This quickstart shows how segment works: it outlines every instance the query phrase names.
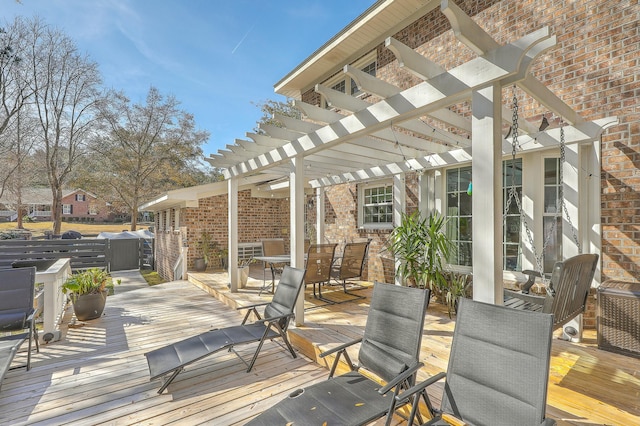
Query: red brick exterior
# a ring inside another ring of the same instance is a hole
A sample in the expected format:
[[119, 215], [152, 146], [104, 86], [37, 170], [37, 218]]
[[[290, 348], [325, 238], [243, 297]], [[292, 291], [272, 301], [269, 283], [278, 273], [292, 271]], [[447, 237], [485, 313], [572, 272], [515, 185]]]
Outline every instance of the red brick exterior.
[[[457, 4], [501, 44], [512, 41], [530, 32], [548, 25], [557, 39], [557, 46], [535, 62], [531, 71], [545, 85], [573, 108], [587, 121], [609, 116], [618, 116], [620, 124], [607, 130], [602, 138], [601, 150], [602, 168], [600, 172], [602, 179], [601, 207], [602, 241], [601, 265], [603, 281], [610, 278], [640, 280], [640, 249], [637, 223], [640, 216], [640, 176], [638, 154], [640, 147], [640, 111], [637, 106], [640, 89], [640, 24], [637, 18], [640, 10], [636, 1], [601, 2], [554, 0], [496, 0], [492, 1], [462, 1]], [[448, 22], [438, 8], [393, 36], [448, 70], [474, 57], [474, 53], [454, 38]], [[327, 225], [328, 239], [341, 239], [355, 237], [372, 237], [369, 273], [371, 278], [378, 279], [383, 271], [381, 259], [378, 255], [386, 233], [363, 234], [354, 228], [356, 200], [348, 196], [355, 192], [355, 184], [348, 188], [331, 188], [327, 197], [328, 210], [335, 213], [334, 223]], [[399, 68], [394, 55], [381, 44], [377, 47], [378, 63], [377, 77], [391, 82], [404, 89], [419, 83], [415, 77]], [[539, 121], [541, 114], [550, 112], [517, 89], [521, 115], [533, 122]], [[303, 95], [303, 101], [318, 104], [319, 98], [312, 90]], [[503, 95], [505, 103], [513, 96], [512, 88], [504, 88]], [[457, 111], [470, 111], [467, 104], [453, 106]]]
[[[71, 209], [70, 213], [64, 213], [63, 209], [62, 219], [65, 221], [88, 221], [103, 222], [113, 219], [107, 203], [103, 201], [91, 194], [81, 190], [73, 192], [62, 198], [61, 203], [63, 205], [70, 205]], [[77, 200], [77, 195], [84, 196], [84, 200]], [[94, 208], [95, 214], [90, 214], [91, 208]]]

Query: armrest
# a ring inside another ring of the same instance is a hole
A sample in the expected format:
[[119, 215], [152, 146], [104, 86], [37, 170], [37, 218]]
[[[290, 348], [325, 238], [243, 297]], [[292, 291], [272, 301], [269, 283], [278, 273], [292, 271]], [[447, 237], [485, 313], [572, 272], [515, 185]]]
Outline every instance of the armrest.
[[383, 387], [378, 390], [381, 395], [385, 394], [391, 389], [417, 372], [421, 368], [422, 368], [424, 364], [419, 362], [414, 365], [403, 372], [397, 376], [389, 382]]
[[282, 319], [287, 319], [292, 318], [294, 314], [292, 313], [290, 314], [286, 314], [268, 318], [267, 320], [266, 318], [261, 320], [264, 324], [268, 326], [271, 324], [279, 322]]
[[397, 403], [402, 403], [408, 399], [412, 396], [422, 391], [427, 387], [440, 380], [446, 377], [446, 372], [441, 372], [416, 385], [396, 396]]
[[510, 297], [519, 299], [532, 304], [540, 305], [544, 305], [545, 297], [543, 296], [539, 296], [527, 294], [505, 289], [504, 294], [505, 297]]
[[530, 290], [530, 289], [535, 283], [535, 278], [537, 277], [541, 277], [541, 274], [539, 272], [532, 270], [523, 270], [522, 273], [529, 276], [529, 277], [526, 283], [522, 286], [521, 291], [524, 294], [528, 294]]
[[319, 358], [323, 358], [327, 356], [336, 352], [342, 351], [351, 346], [362, 341], [362, 338], [361, 338], [348, 342], [328, 350], [319, 354]]
[[264, 306], [269, 304], [272, 302], [264, 302], [255, 304], [250, 305], [242, 306], [235, 308], [238, 310], [249, 309], [253, 309], [257, 307]]

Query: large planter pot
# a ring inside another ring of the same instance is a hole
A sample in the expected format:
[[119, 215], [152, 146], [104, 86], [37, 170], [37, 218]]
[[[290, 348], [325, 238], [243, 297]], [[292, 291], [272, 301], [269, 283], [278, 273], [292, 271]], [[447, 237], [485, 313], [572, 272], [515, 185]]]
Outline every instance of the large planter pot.
[[203, 258], [199, 258], [194, 260], [194, 270], [198, 272], [202, 272], [206, 270], [206, 267], [207, 265], [204, 259]]
[[86, 321], [95, 319], [100, 317], [104, 310], [108, 293], [108, 289], [101, 293], [95, 294], [85, 294], [78, 296], [73, 303], [74, 312], [76, 317], [79, 321]]
[[248, 281], [249, 273], [249, 266], [238, 267], [238, 288], [242, 289], [246, 287]]

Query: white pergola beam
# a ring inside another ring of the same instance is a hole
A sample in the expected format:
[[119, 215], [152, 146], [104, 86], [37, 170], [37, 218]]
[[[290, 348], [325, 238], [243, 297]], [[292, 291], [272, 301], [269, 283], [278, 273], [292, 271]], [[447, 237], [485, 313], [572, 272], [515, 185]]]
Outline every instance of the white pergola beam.
[[[472, 162], [471, 148], [463, 148], [439, 154], [434, 154], [397, 163], [374, 167], [310, 181], [310, 185], [315, 188], [350, 182], [367, 180], [373, 177], [383, 177], [389, 175], [383, 174], [393, 170], [404, 172], [411, 170], [428, 170], [461, 165]], [[599, 119], [589, 122], [584, 122], [576, 126], [565, 126], [565, 144], [570, 145], [588, 143], [598, 140], [601, 134], [609, 127], [616, 125], [619, 121], [616, 116]], [[559, 147], [561, 139], [560, 129], [553, 129], [539, 134], [537, 142], [528, 136], [522, 137], [521, 147], [517, 150], [517, 154], [556, 147]], [[512, 149], [509, 141], [504, 141], [503, 146], [503, 160], [511, 155]]]
[[322, 127], [322, 125], [307, 121], [300, 120], [292, 117], [285, 116], [281, 114], [275, 113], [273, 118], [283, 124], [286, 129], [293, 131], [303, 133], [310, 133], [317, 130]]
[[[441, 10], [448, 19], [457, 38], [466, 45], [480, 55], [496, 50], [499, 44], [474, 21], [459, 8], [453, 1], [447, 0], [442, 0], [441, 6]], [[520, 87], [531, 96], [546, 106], [572, 124], [577, 124], [584, 121], [573, 109], [558, 97], [532, 75], [526, 75], [525, 79], [518, 82], [518, 86]]]
[[314, 105], [303, 102], [298, 100], [294, 100], [294, 107], [301, 111], [309, 119], [314, 121], [323, 123], [328, 124], [338, 121], [346, 115], [338, 113], [337, 112]]
[[390, 37], [385, 40], [385, 46], [393, 52], [398, 61], [400, 67], [405, 69], [417, 77], [423, 80], [428, 80], [445, 71], [441, 66], [418, 53], [414, 50], [397, 40], [391, 37]]
[[238, 164], [224, 171], [226, 178], [236, 175], [259, 170], [302, 154], [310, 154], [316, 151], [330, 148], [335, 145], [388, 127], [393, 122], [401, 122], [422, 116], [468, 97], [474, 88], [488, 85], [517, 73], [529, 49], [536, 44], [550, 37], [548, 28], [544, 28], [480, 57], [471, 60], [449, 71], [391, 97], [325, 126], [315, 132], [302, 136], [281, 148], [259, 157]]

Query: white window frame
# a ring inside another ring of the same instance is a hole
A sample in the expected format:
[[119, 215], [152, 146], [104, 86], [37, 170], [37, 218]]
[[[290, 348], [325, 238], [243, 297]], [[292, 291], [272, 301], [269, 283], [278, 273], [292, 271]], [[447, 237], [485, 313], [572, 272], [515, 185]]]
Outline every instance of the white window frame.
[[70, 204], [63, 204], [62, 207], [62, 214], [68, 214], [66, 215], [72, 214], [72, 205]]
[[98, 207], [96, 204], [92, 203], [90, 203], [88, 209], [88, 214], [91, 215], [97, 215], [98, 213]]
[[[321, 83], [324, 85], [331, 88], [332, 88], [344, 81], [345, 89], [344, 93], [357, 97], [360, 97], [367, 94], [358, 89], [355, 93], [352, 94], [352, 87], [355, 83], [352, 78], [348, 76], [341, 70], [340, 70], [330, 78]], [[377, 51], [374, 50], [351, 64], [354, 67], [362, 70], [368, 67], [373, 63], [375, 64], [376, 73], [378, 68]], [[329, 108], [326, 101], [323, 96], [322, 101], [322, 108]]]
[[75, 197], [76, 201], [82, 201], [82, 202], [86, 200], [86, 198], [85, 194], [76, 194]]
[[[358, 224], [361, 229], [393, 229], [393, 179], [386, 179], [367, 183], [358, 184], [357, 188], [358, 192], [357, 202], [358, 214]], [[391, 188], [391, 202], [383, 204], [390, 206], [391, 210], [389, 214], [390, 218], [389, 222], [379, 223], [377, 222], [365, 223], [365, 217], [364, 213], [365, 205], [365, 192], [366, 190], [380, 187]]]

